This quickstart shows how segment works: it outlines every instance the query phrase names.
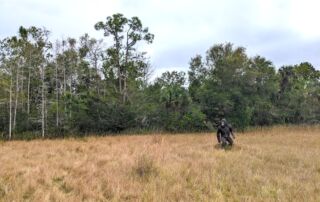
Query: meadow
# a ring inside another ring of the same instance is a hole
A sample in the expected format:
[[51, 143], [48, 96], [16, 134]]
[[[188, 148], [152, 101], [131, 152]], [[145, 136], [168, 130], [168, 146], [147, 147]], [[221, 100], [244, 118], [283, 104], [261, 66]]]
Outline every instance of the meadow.
[[235, 146], [229, 150], [220, 149], [216, 142], [215, 133], [185, 134], [172, 135], [168, 134], [132, 135], [81, 138], [75, 139], [40, 140], [0, 142], [0, 201], [255, 201], [320, 201], [320, 126], [280, 126], [258, 129], [236, 134]]

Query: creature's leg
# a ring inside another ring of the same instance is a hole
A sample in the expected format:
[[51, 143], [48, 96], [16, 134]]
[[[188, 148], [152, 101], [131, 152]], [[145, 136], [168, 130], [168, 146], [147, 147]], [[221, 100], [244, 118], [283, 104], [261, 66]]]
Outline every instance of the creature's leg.
[[228, 143], [227, 142], [227, 141], [225, 137], [221, 137], [221, 144], [222, 142], [221, 146], [223, 147], [226, 147]]
[[227, 137], [226, 138], [226, 139], [231, 147], [233, 145], [233, 141], [231, 137], [229, 136]]
[[220, 134], [217, 134], [217, 139], [218, 143], [221, 143], [221, 138]]

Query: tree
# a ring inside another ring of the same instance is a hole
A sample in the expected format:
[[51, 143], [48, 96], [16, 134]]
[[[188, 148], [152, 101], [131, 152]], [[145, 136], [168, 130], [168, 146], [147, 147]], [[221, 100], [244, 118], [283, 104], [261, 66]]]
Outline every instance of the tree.
[[313, 122], [317, 122], [317, 114], [319, 111], [319, 105], [317, 104], [319, 100], [319, 73], [311, 64], [307, 63], [300, 63], [302, 64], [291, 66], [284, 66], [279, 69], [280, 85], [280, 90], [278, 94], [278, 98], [276, 103], [275, 103], [278, 109], [281, 113], [279, 117], [281, 123], [296, 123]]
[[38, 61], [38, 67], [40, 72], [41, 88], [41, 126], [42, 131], [41, 133], [43, 139], [45, 135], [45, 130], [46, 108], [46, 93], [45, 72], [48, 61], [50, 56], [51, 56], [49, 52], [52, 47], [52, 45], [50, 41], [49, 40], [49, 34], [50, 32], [44, 28], [44, 29], [33, 27], [30, 28], [30, 33], [33, 38], [35, 42], [35, 47], [37, 52], [35, 53], [35, 57], [34, 59]]
[[208, 50], [206, 56], [206, 60], [202, 62], [206, 69], [207, 75], [202, 74], [201, 76], [206, 78], [204, 81], [199, 94], [202, 109], [210, 121], [217, 122], [222, 117], [229, 119], [239, 128], [248, 126], [251, 118], [250, 97], [253, 92], [253, 81], [251, 72], [249, 68], [249, 60], [243, 47], [238, 47], [234, 48], [230, 42], [225, 44], [221, 44], [215, 45]]
[[[128, 19], [121, 14], [115, 14], [106, 18], [106, 23], [101, 22], [95, 23], [95, 30], [104, 30], [104, 37], [112, 36], [113, 42], [113, 46], [107, 49], [107, 52], [104, 65], [105, 70], [104, 71], [106, 79], [110, 78], [111, 79], [116, 78], [118, 81], [117, 89], [122, 101], [122, 103], [126, 103], [129, 94], [128, 89], [128, 82], [134, 81], [138, 78], [144, 74], [144, 70], [147, 66], [145, 62], [144, 53], [141, 53], [136, 50], [137, 42], [144, 41], [148, 43], [153, 43], [154, 35], [149, 32], [148, 28], [143, 27], [141, 22], [138, 17], [133, 17], [130, 19]], [[116, 72], [116, 76], [114, 75]]]
[[209, 121], [218, 122], [223, 116], [230, 120], [238, 128], [242, 129], [250, 125], [264, 125], [271, 124], [273, 120], [275, 112], [272, 101], [275, 99], [277, 90], [277, 78], [275, 73], [275, 69], [271, 62], [262, 57], [258, 56], [251, 58], [247, 57], [244, 47], [235, 47], [230, 43], [218, 44], [211, 47], [206, 54], [205, 60], [199, 55], [191, 59], [189, 74], [189, 91], [194, 102], [199, 104], [202, 110], [206, 115]]
[[278, 89], [279, 84], [278, 78], [276, 74], [275, 68], [271, 62], [260, 56], [255, 57], [250, 59], [250, 68], [253, 74], [255, 80], [254, 83], [255, 88], [255, 92], [252, 98], [253, 99], [252, 106], [253, 110], [251, 124], [253, 125], [257, 125], [261, 126], [266, 125], [271, 125], [274, 121], [278, 115], [276, 114], [277, 112], [275, 105]]
[[185, 87], [186, 77], [184, 72], [180, 72], [174, 71], [171, 72], [167, 71], [162, 74], [161, 77], [156, 79], [152, 89], [153, 96], [157, 96], [158, 97], [154, 100], [157, 107], [152, 115], [154, 122], [153, 124], [159, 124], [163, 126], [166, 130], [175, 132], [180, 131], [199, 131], [204, 130], [205, 126], [204, 125], [205, 116], [200, 110], [200, 108], [193, 104], [189, 95], [187, 88]]
[[193, 101], [199, 103], [199, 91], [201, 87], [204, 83], [203, 83], [207, 77], [208, 73], [208, 70], [203, 63], [201, 55], [197, 55], [193, 58], [191, 58], [189, 65], [190, 70], [188, 71], [189, 87], [189, 92], [191, 97]]
[[80, 45], [79, 50], [78, 50], [81, 62], [80, 66], [83, 67], [80, 74], [82, 75], [79, 82], [81, 82], [85, 87], [91, 89], [89, 90], [94, 89], [98, 95], [99, 97], [100, 95], [102, 86], [101, 85], [101, 67], [100, 63], [104, 55], [103, 52], [103, 40], [97, 40], [94, 38], [90, 38], [89, 34], [84, 34], [86, 35], [81, 36], [79, 42], [80, 40]]
[[8, 139], [11, 140], [12, 136], [12, 97], [13, 91], [12, 93], [13, 79], [14, 75], [13, 74], [13, 67], [12, 62], [14, 61], [14, 57], [15, 53], [11, 47], [11, 40], [8, 38], [7, 38], [1, 41], [1, 69], [3, 73], [2, 75], [3, 77], [7, 74], [8, 74], [10, 79], [9, 95], [9, 126]]
[[261, 56], [249, 57], [243, 47], [237, 47], [230, 43], [216, 44], [209, 48], [204, 56], [196, 55], [190, 61], [188, 75], [189, 83], [186, 82], [186, 72], [169, 71], [152, 81], [148, 81], [151, 67], [144, 52], [140, 52], [138, 48], [146, 43], [152, 43], [154, 37], [137, 17], [127, 18], [120, 14], [108, 16], [106, 22], [98, 22], [94, 28], [103, 31], [111, 45], [107, 46], [102, 40], [93, 38], [86, 34], [77, 39], [69, 37], [57, 41], [54, 50], [49, 39], [49, 30], [32, 26], [28, 28], [20, 27], [16, 35], [0, 40], [0, 109], [0, 134], [7, 134], [8, 139], [46, 137], [69, 134], [83, 135], [89, 133], [113, 133], [128, 130], [163, 130], [173, 132], [207, 130], [206, 126], [211, 122], [216, 122], [224, 116], [238, 129], [244, 129], [249, 126], [261, 126], [275, 124], [295, 124], [306, 123], [311, 124], [320, 122], [320, 72], [308, 62], [282, 67], [277, 71], [272, 62]]

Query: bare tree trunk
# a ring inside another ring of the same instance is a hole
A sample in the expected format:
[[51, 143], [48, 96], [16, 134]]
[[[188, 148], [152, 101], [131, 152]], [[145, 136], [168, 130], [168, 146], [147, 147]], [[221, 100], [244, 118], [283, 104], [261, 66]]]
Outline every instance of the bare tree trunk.
[[41, 65], [41, 73], [42, 87], [41, 92], [42, 102], [41, 111], [42, 119], [41, 117], [42, 129], [42, 138], [44, 138], [45, 132], [45, 102], [44, 91], [45, 87], [44, 76], [44, 67], [45, 66]]
[[59, 88], [58, 83], [58, 66], [56, 63], [56, 127], [59, 127], [59, 91], [58, 86]]
[[10, 88], [9, 105], [9, 140], [11, 140], [12, 134], [12, 93], [13, 79], [13, 75], [11, 70]]
[[[62, 57], [63, 71], [63, 90], [62, 94], [65, 95], [66, 89], [66, 65], [65, 56]], [[65, 48], [65, 42], [66, 41], [62, 40], [62, 53], [63, 55], [65, 51], [64, 46]]]
[[63, 93], [65, 93], [66, 89], [66, 71], [65, 64], [62, 66], [64, 66], [63, 71], [63, 76], [64, 74], [63, 80], [64, 78], [63, 87]]
[[69, 91], [70, 95], [69, 104], [69, 119], [71, 119], [72, 113], [71, 112], [72, 110], [71, 109], [72, 95], [72, 75], [73, 73], [71, 68], [70, 75], [70, 81], [69, 85], [70, 85]]
[[127, 95], [127, 88], [126, 79], [126, 75], [124, 75], [124, 80], [123, 78], [124, 82], [123, 95], [123, 104], [125, 104]]
[[28, 73], [28, 77], [27, 92], [27, 110], [28, 118], [29, 120], [30, 108], [30, 79], [31, 81], [30, 67], [29, 68]]
[[115, 37], [116, 42], [117, 58], [118, 73], [119, 83], [119, 90], [120, 98], [121, 100], [122, 93], [123, 89], [122, 91], [122, 69], [120, 63], [120, 46], [119, 39], [117, 35], [117, 33]]
[[30, 90], [31, 74], [31, 52], [29, 52], [29, 56], [28, 71], [28, 76], [27, 91], [27, 111], [28, 119], [29, 121], [30, 107]]
[[121, 71], [120, 67], [119, 65], [118, 70], [119, 84], [119, 90], [120, 96], [122, 93], [122, 85], [121, 76], [122, 78]]
[[65, 96], [66, 88], [66, 67], [64, 62], [63, 67], [63, 93], [64, 97], [63, 101], [64, 105], [64, 118], [66, 118], [66, 114], [67, 110], [66, 112], [67, 109]]
[[123, 104], [125, 104], [127, 96], [127, 73], [126, 69], [128, 64], [129, 54], [130, 45], [129, 40], [129, 33], [131, 29], [131, 27], [127, 32], [126, 42], [126, 46], [125, 61], [125, 69], [123, 71], [123, 78], [124, 76], [123, 80], [124, 84], [123, 95], [122, 94], [123, 98]]
[[47, 124], [48, 110], [46, 104], [46, 97], [45, 95], [44, 101], [45, 105], [44, 103], [44, 128], [47, 128]]
[[[24, 90], [24, 71], [22, 67], [21, 71], [21, 75], [20, 77], [21, 81], [20, 90], [23, 94]], [[25, 109], [25, 104], [23, 98], [21, 98], [21, 104], [22, 110], [24, 113]]]
[[98, 79], [99, 77], [99, 72], [97, 64], [97, 60], [95, 63], [96, 74], [95, 77], [96, 77], [95, 82], [96, 84], [98, 97], [100, 97], [100, 90], [101, 92], [100, 88], [101, 88], [100, 84], [100, 80]]
[[16, 78], [16, 87], [15, 102], [14, 114], [13, 121], [13, 130], [17, 129], [16, 128], [16, 123], [17, 111], [18, 103], [19, 87], [19, 69], [17, 65]]

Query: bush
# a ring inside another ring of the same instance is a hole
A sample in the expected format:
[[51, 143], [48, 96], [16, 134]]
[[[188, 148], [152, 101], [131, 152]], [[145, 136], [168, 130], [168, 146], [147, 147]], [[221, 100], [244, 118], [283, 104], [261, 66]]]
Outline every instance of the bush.
[[206, 117], [201, 111], [198, 107], [194, 107], [194, 105], [182, 118], [180, 122], [180, 130], [185, 131], [202, 131], [206, 129], [205, 121]]

